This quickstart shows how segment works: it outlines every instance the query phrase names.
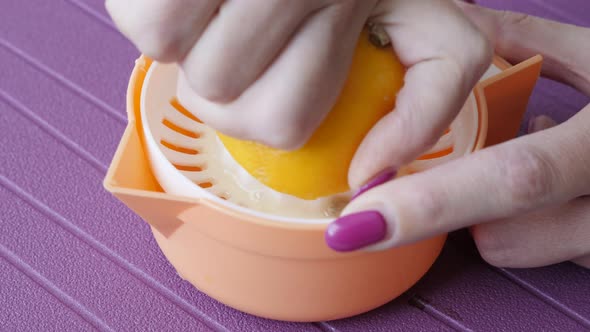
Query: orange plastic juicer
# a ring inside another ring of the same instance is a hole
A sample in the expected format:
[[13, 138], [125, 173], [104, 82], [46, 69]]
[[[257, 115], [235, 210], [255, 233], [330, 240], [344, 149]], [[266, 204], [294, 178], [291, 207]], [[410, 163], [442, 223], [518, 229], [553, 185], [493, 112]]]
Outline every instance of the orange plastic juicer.
[[[136, 61], [127, 90], [127, 105], [128, 125], [104, 181], [105, 188], [135, 212], [148, 223], [161, 250], [180, 275], [201, 291], [229, 306], [248, 313], [267, 318], [292, 321], [325, 321], [357, 315], [385, 304], [409, 289], [426, 273], [438, 256], [447, 237], [441, 235], [406, 246], [381, 251], [340, 253], [332, 250], [325, 244], [324, 231], [338, 210], [334, 197], [345, 199], [347, 195], [335, 196], [331, 199], [304, 200], [274, 191], [255, 179], [237, 164], [224, 149], [215, 132], [177, 101], [179, 69], [176, 65], [159, 63], [142, 56]], [[402, 169], [401, 173], [418, 172], [489, 146], [503, 142], [516, 136], [530, 96], [540, 73], [542, 58], [537, 56], [513, 66], [496, 55], [491, 66], [474, 89], [461, 111], [448, 130], [428, 153]]]

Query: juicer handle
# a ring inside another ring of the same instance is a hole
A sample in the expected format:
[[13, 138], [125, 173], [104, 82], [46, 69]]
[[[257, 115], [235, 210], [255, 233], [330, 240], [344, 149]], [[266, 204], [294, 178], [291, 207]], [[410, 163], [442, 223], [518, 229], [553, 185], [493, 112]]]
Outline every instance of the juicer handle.
[[152, 227], [165, 237], [171, 236], [185, 222], [177, 216], [199, 205], [198, 201], [174, 196], [164, 193], [158, 182], [154, 176], [146, 154], [140, 133], [137, 129], [135, 120], [131, 118], [115, 154], [113, 161], [103, 182], [104, 187]]
[[[475, 88], [479, 91], [476, 94], [479, 107], [486, 106], [488, 111], [487, 132], [487, 136], [484, 147], [486, 147], [505, 142], [517, 136], [524, 115], [527, 109], [529, 99], [540, 75], [543, 59], [541, 55], [537, 55], [514, 66], [508, 67], [499, 74], [482, 81]], [[485, 130], [485, 128], [480, 128], [480, 130]]]

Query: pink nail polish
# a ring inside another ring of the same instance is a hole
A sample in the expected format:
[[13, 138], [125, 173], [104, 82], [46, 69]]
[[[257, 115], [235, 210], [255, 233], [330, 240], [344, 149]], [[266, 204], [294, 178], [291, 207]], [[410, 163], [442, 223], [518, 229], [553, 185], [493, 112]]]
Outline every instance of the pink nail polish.
[[351, 200], [352, 200], [356, 198], [365, 192], [390, 180], [396, 176], [397, 172], [398, 171], [394, 170], [389, 169], [384, 171], [380, 173], [357, 190], [357, 192], [352, 196]]
[[325, 240], [329, 247], [337, 251], [343, 252], [356, 250], [381, 241], [385, 236], [387, 232], [387, 225], [383, 216], [378, 211], [366, 211], [341, 217], [329, 225], [325, 235]]

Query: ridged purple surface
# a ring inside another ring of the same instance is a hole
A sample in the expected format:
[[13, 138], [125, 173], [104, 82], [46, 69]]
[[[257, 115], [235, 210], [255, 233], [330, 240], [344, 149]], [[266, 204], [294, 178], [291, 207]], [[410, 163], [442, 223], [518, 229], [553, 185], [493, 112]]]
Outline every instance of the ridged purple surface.
[[[483, 263], [469, 238], [461, 233], [453, 235], [436, 264], [422, 281], [399, 299], [367, 314], [339, 321], [310, 324], [286, 323], [257, 318], [226, 307], [196, 290], [178, 276], [160, 252], [146, 224], [102, 188], [102, 181], [125, 126], [125, 93], [130, 71], [139, 52], [114, 29], [100, 0], [38, 1], [2, 0], [0, 4], [0, 212], [0, 327], [1, 331], [84, 331], [88, 330], [193, 331], [209, 330], [230, 331], [441, 331], [454, 330], [503, 331], [573, 331], [590, 330], [590, 273], [571, 264], [561, 264], [541, 269], [507, 270], [493, 268]], [[545, 113], [563, 121], [588, 102], [588, 98], [558, 84], [542, 80], [534, 94], [527, 115]], [[590, 2], [585, 0], [567, 1], [482, 1], [487, 5], [498, 8], [519, 10], [564, 21], [590, 25]]]

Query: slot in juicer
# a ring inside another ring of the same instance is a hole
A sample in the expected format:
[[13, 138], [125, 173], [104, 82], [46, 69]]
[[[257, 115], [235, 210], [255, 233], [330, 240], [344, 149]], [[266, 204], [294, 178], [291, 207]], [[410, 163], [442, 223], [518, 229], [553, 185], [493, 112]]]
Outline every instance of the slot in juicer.
[[[350, 197], [350, 193], [342, 191], [304, 198], [286, 193], [280, 185], [269, 182], [247, 166], [249, 154], [260, 152], [249, 143], [238, 141], [215, 132], [194, 115], [185, 101], [190, 90], [179, 78], [180, 72], [176, 65], [156, 62], [142, 55], [136, 61], [127, 90], [127, 106], [128, 124], [104, 181], [105, 188], [148, 223], [161, 250], [180, 276], [211, 297], [238, 310], [270, 319], [307, 322], [339, 319], [360, 314], [378, 307], [394, 299], [410, 288], [427, 272], [438, 256], [447, 238], [444, 234], [412, 244], [387, 250], [341, 253], [333, 251], [325, 244], [324, 231]], [[530, 96], [540, 73], [542, 57], [536, 56], [513, 66], [496, 55], [492, 64], [472, 92], [461, 111], [436, 145], [423, 156], [399, 171], [401, 175], [417, 172], [515, 137]], [[364, 31], [359, 41], [347, 83], [338, 104], [324, 121], [319, 131], [348, 105], [365, 105], [354, 81], [377, 75], [384, 68], [372, 65], [368, 60], [388, 58], [386, 67], [394, 71], [397, 63], [392, 48], [373, 45], [371, 36]]]

